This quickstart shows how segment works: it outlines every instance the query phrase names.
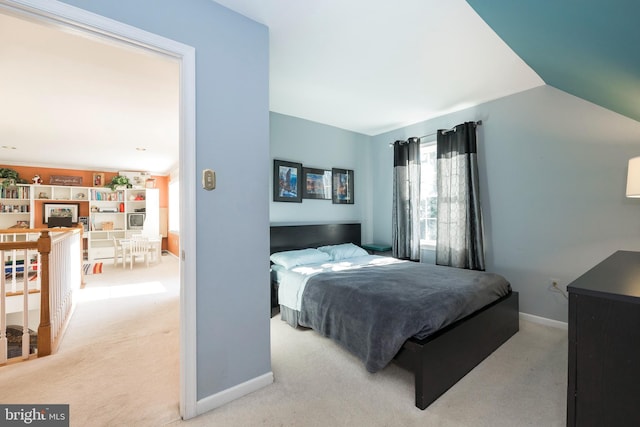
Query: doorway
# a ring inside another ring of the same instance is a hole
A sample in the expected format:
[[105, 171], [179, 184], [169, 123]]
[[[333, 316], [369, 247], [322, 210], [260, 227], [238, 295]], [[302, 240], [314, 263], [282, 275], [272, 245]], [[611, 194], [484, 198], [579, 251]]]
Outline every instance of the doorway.
[[[180, 103], [178, 139], [179, 143], [180, 221], [180, 371], [180, 413], [183, 418], [190, 418], [195, 415], [196, 393], [195, 336], [195, 229], [195, 209], [186, 208], [195, 206], [195, 178], [185, 171], [195, 170], [195, 50], [191, 47], [111, 20], [62, 3], [53, 3], [42, 0], [0, 0], [0, 12], [37, 22], [93, 38], [97, 38], [111, 44], [119, 44], [130, 49], [139, 49], [149, 54], [162, 55], [172, 58], [180, 63], [179, 94]], [[188, 258], [183, 255], [189, 253]]]

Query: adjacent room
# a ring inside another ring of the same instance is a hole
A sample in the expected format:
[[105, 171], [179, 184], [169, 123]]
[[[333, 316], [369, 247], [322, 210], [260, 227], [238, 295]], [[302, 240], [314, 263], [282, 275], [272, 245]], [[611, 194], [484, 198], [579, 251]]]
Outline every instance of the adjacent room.
[[[107, 0], [62, 2], [195, 48], [192, 120], [180, 113], [190, 87], [180, 80], [185, 64], [169, 60], [174, 86], [166, 99], [166, 83], [152, 79], [162, 68], [151, 61], [137, 84], [118, 93], [125, 105], [108, 100], [131, 70], [125, 60], [113, 86], [71, 97], [72, 89], [106, 70], [106, 58], [91, 47], [84, 55], [105, 59], [77, 72], [56, 94], [30, 78], [43, 100], [34, 103], [21, 92], [11, 91], [0, 124], [0, 168], [19, 171], [29, 195], [1, 201], [0, 226], [39, 228], [60, 211], [87, 219], [86, 264], [110, 263], [120, 275], [165, 265], [136, 261], [110, 244], [140, 226], [140, 192], [158, 189], [159, 246], [191, 277], [169, 285], [172, 297], [151, 305], [181, 316], [172, 329], [166, 317], [152, 333], [180, 337], [180, 354], [156, 359], [170, 367], [176, 393], [140, 394], [147, 410], [135, 421], [136, 398], [113, 399], [123, 409], [116, 423], [139, 422], [151, 425], [528, 425], [637, 425], [640, 413], [632, 399], [640, 393], [638, 332], [619, 325], [640, 323], [640, 284], [635, 266], [640, 260], [640, 160], [640, 62], [627, 47], [640, 37], [634, 18], [640, 8], [621, 1], [585, 4], [464, 0], [391, 2], [329, 0], [313, 3], [280, 0], [152, 1], [116, 6]], [[123, 189], [123, 200], [98, 201], [94, 185], [136, 171], [142, 188]], [[190, 216], [171, 226], [172, 196], [179, 175], [186, 200], [177, 210]], [[56, 179], [82, 176], [83, 185], [55, 199]], [[169, 163], [142, 163], [143, 156], [170, 149]], [[79, 395], [72, 400], [86, 423], [93, 404]], [[193, 158], [180, 157], [180, 141], [194, 140]], [[19, 66], [1, 81], [16, 81], [27, 73]], [[197, 231], [185, 251], [185, 224]], [[40, 53], [55, 64], [58, 53], [44, 48]], [[166, 115], [160, 104], [172, 98], [173, 115]], [[72, 100], [84, 105], [67, 121]], [[137, 48], [118, 50], [152, 60]], [[31, 114], [21, 122], [12, 115], [21, 109]], [[16, 373], [18, 363], [0, 367]], [[188, 171], [178, 169], [187, 160], [192, 162]], [[0, 13], [3, 22], [17, 17]], [[122, 165], [99, 163], [112, 158]]]

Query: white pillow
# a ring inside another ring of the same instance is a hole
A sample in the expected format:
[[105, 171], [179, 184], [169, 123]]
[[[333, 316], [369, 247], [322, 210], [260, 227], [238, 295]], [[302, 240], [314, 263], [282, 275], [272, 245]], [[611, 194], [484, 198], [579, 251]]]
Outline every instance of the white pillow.
[[318, 248], [318, 250], [327, 253], [331, 258], [331, 260], [336, 261], [355, 257], [368, 255], [368, 252], [364, 249], [352, 243], [344, 243], [346, 244], [331, 245], [323, 246]]
[[280, 265], [287, 269], [290, 269], [299, 265], [312, 264], [324, 262], [332, 260], [329, 255], [330, 254], [311, 248], [309, 249], [286, 251], [274, 253], [270, 256], [270, 260], [275, 264]]

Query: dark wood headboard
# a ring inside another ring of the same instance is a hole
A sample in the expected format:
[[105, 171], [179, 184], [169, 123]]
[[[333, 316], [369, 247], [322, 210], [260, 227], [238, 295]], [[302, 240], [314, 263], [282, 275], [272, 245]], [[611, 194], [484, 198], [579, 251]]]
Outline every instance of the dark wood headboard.
[[296, 249], [313, 248], [325, 245], [331, 245], [351, 242], [357, 245], [361, 245], [361, 224], [357, 223], [351, 223], [349, 224], [325, 224], [303, 225], [286, 225], [280, 226], [274, 225], [270, 227], [270, 253]]

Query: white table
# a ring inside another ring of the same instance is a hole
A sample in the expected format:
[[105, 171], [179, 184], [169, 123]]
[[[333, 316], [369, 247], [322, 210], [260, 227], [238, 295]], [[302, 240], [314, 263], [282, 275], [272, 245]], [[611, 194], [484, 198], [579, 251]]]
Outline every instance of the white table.
[[[155, 255], [156, 261], [161, 262], [161, 253], [162, 239], [159, 235], [158, 237], [147, 237], [148, 248], [145, 257], [152, 253], [156, 254]], [[119, 242], [122, 248], [123, 268], [125, 268], [126, 260], [129, 254], [130, 250], [130, 239], [120, 239]]]

